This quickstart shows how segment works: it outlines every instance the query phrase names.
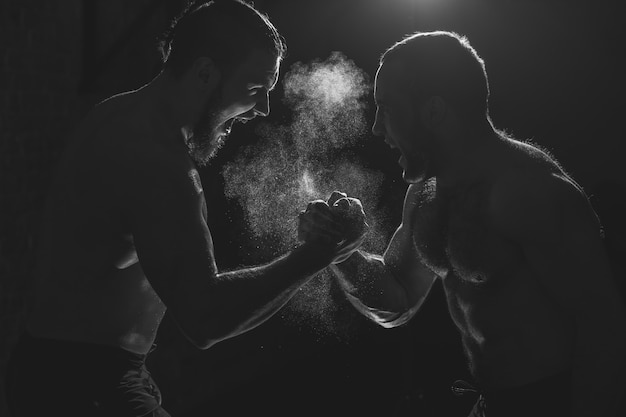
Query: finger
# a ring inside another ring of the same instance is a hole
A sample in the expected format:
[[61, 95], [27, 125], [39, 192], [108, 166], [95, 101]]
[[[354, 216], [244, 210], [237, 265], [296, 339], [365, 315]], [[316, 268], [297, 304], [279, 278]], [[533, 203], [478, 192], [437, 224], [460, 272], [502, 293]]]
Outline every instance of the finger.
[[347, 197], [343, 197], [335, 201], [335, 203], [331, 206], [341, 210], [345, 210], [346, 211], [350, 209], [350, 201]]
[[359, 208], [362, 212], [363, 210], [363, 206], [361, 200], [356, 198], [349, 198], [350, 200], [351, 206], [355, 206]]
[[299, 218], [298, 229], [309, 234], [326, 236], [337, 242], [343, 239], [344, 230], [338, 225], [337, 222], [329, 222], [324, 219], [320, 219], [313, 215], [309, 214], [305, 214]]
[[344, 228], [341, 218], [339, 218], [331, 212], [329, 208], [325, 209], [312, 208], [301, 215], [298, 218], [300, 222], [315, 223], [319, 228], [330, 229], [334, 229], [340, 232], [342, 232]]
[[313, 232], [307, 231], [306, 237], [308, 241], [316, 241], [321, 240], [336, 245], [344, 241], [343, 237], [334, 233], [326, 231], [317, 231]]
[[309, 202], [307, 205], [306, 212], [316, 211], [324, 213], [328, 213], [330, 212], [330, 208], [326, 202], [323, 200], [320, 199]]
[[297, 235], [298, 240], [302, 242], [305, 242], [309, 240], [309, 235], [308, 231], [301, 228], [298, 228]]
[[312, 233], [305, 231], [299, 231], [298, 236], [300, 241], [307, 243], [311, 243], [324, 245], [330, 250], [334, 252], [339, 242], [337, 240], [334, 236], [330, 236], [326, 234], [320, 233]]
[[342, 198], [346, 198], [347, 196], [347, 194], [339, 191], [333, 191], [327, 201], [329, 206], [333, 206], [336, 201]]

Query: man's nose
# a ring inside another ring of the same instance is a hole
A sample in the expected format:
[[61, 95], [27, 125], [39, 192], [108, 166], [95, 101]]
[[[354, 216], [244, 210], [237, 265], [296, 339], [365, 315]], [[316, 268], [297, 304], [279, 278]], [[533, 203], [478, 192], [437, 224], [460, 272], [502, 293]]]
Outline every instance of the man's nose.
[[381, 136], [381, 132], [377, 122], [375, 121], [372, 127], [372, 134], [375, 136]]
[[383, 136], [384, 134], [383, 125], [380, 120], [379, 111], [377, 111], [375, 116], [375, 120], [372, 126], [372, 132], [374, 136]]

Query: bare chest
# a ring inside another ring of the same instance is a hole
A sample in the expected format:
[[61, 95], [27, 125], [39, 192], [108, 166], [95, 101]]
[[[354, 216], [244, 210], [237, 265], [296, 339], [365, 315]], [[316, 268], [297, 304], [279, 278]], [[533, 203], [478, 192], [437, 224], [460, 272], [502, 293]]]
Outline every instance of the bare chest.
[[516, 245], [502, 236], [492, 225], [489, 204], [489, 187], [484, 184], [457, 190], [438, 191], [433, 187], [422, 191], [414, 218], [414, 240], [419, 254], [423, 262], [441, 277], [452, 275], [464, 282], [476, 285], [495, 285], [514, 269], [521, 259], [521, 251]]

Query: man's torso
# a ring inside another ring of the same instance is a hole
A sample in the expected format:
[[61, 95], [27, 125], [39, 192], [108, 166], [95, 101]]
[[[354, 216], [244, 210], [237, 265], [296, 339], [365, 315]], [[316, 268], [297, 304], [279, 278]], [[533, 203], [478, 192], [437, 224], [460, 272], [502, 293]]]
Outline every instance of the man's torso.
[[567, 367], [570, 356], [571, 324], [541, 286], [536, 274], [526, 262], [522, 248], [516, 243], [503, 236], [492, 224], [490, 213], [493, 182], [488, 180], [452, 189], [438, 188], [432, 179], [419, 190], [418, 207], [414, 216], [414, 239], [421, 260], [442, 279], [452, 319], [459, 329], [473, 375], [485, 388], [494, 389], [525, 384], [560, 371]]
[[133, 175], [116, 163], [121, 154], [128, 151], [152, 152], [150, 138], [142, 137], [132, 120], [133, 99], [132, 94], [116, 97], [100, 105], [79, 130], [76, 141], [70, 144], [53, 183], [44, 219], [37, 279], [40, 283], [33, 313], [28, 328], [34, 336], [118, 346], [136, 353], [147, 353], [154, 341], [158, 327], [166, 309], [142, 271], [133, 242], [127, 207], [120, 190], [125, 175]]

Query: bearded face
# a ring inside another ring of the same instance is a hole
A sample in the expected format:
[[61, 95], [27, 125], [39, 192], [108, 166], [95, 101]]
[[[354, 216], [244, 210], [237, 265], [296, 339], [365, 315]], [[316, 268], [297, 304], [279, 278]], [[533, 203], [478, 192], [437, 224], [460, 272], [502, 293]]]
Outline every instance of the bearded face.
[[262, 50], [255, 50], [240, 64], [236, 66], [223, 76], [207, 98], [197, 120], [187, 131], [187, 144], [190, 156], [200, 166], [206, 165], [217, 153], [230, 133], [235, 120], [245, 123], [259, 116], [267, 116], [269, 112], [269, 93], [274, 87], [278, 79], [279, 63], [274, 55]]
[[234, 118], [224, 124], [220, 120], [220, 107], [222, 103], [222, 89], [220, 85], [216, 90], [218, 92], [210, 96], [207, 100], [202, 111], [202, 116], [193, 128], [192, 133], [187, 142], [189, 153], [193, 160], [200, 166], [205, 166], [216, 155], [218, 151], [224, 144], [226, 138], [230, 132]]
[[374, 92], [377, 107], [376, 117], [372, 130], [374, 135], [384, 137], [385, 142], [393, 149], [397, 149], [402, 153], [398, 162], [403, 170], [403, 179], [408, 183], [418, 183], [436, 174], [437, 162], [440, 152], [440, 143], [435, 133], [424, 124], [421, 119], [423, 100], [419, 100], [412, 94], [408, 92], [409, 79], [404, 67], [400, 63], [393, 62], [380, 65], [375, 81]]

